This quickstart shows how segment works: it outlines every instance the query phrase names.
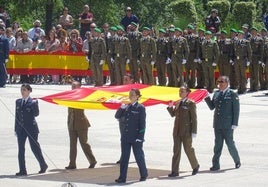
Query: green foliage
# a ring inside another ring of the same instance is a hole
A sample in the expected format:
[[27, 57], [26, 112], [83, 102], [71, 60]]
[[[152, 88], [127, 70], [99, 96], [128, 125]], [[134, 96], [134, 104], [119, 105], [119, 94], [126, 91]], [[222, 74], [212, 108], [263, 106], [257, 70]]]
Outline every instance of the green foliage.
[[255, 3], [251, 2], [236, 2], [234, 5], [233, 11], [234, 21], [241, 24], [241, 25], [245, 23], [250, 24], [248, 25], [252, 26], [254, 21], [256, 18], [256, 7]]
[[209, 1], [207, 5], [209, 11], [210, 10], [214, 9], [214, 8], [218, 10], [218, 15], [220, 18], [222, 23], [223, 22], [224, 22], [230, 10], [231, 5], [229, 1], [227, 0], [220, 0], [216, 1]]
[[188, 27], [186, 26], [190, 23], [195, 23], [197, 20], [197, 13], [195, 7], [194, 2], [190, 0], [178, 0], [169, 4], [169, 7], [175, 15], [176, 16], [175, 19], [176, 21], [175, 25], [180, 27], [183, 28]]

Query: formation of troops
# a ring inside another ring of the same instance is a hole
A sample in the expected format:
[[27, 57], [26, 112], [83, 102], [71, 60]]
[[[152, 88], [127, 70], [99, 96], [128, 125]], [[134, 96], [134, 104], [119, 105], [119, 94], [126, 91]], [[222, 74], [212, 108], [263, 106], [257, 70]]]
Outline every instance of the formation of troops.
[[[247, 30], [249, 31], [230, 29], [230, 38], [227, 37], [228, 34], [226, 30], [221, 30], [216, 34], [201, 28], [196, 28], [190, 24], [183, 30], [172, 25], [168, 28], [163, 28], [159, 29], [157, 37], [149, 27], [143, 27], [139, 33], [136, 23], [132, 22], [128, 27], [126, 32], [122, 26], [110, 27], [110, 31], [111, 35], [99, 41], [92, 39], [91, 50], [91, 55], [95, 55], [97, 49], [100, 53], [101, 46], [105, 46], [101, 53], [106, 53], [106, 57], [109, 69], [111, 82], [112, 85], [121, 85], [128, 64], [129, 71], [133, 76], [136, 83], [140, 83], [152, 85], [157, 84], [163, 86], [179, 87], [186, 84], [191, 88], [205, 88], [211, 93], [215, 87], [215, 76], [225, 75], [231, 78], [231, 89], [238, 89], [238, 93], [243, 95], [247, 90], [247, 80], [250, 79], [250, 91], [264, 90], [268, 88], [268, 82], [267, 59], [268, 49], [267, 30], [264, 28], [259, 32], [255, 26]], [[157, 75], [152, 74], [155, 66]], [[99, 73], [95, 72], [95, 79], [97, 80], [96, 75]], [[99, 31], [96, 27], [95, 31]], [[217, 67], [219, 71], [215, 71]]]

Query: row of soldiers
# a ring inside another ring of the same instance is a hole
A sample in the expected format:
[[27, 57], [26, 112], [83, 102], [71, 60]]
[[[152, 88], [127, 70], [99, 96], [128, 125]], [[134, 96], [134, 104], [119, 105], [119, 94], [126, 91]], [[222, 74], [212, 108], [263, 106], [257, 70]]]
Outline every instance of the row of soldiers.
[[130, 73], [133, 77], [135, 82], [151, 85], [155, 84], [153, 72], [153, 67], [155, 67], [157, 72], [158, 84], [164, 86], [178, 87], [186, 83], [191, 88], [205, 88], [211, 93], [215, 86], [215, 68], [219, 67], [219, 74], [231, 77], [231, 87], [238, 90], [240, 94], [245, 93], [247, 81], [246, 72], [247, 67], [249, 67], [250, 79], [250, 91], [256, 91], [259, 89], [267, 89], [268, 85], [267, 80], [268, 80], [266, 66], [268, 60], [267, 53], [268, 41], [265, 36], [262, 37], [258, 35], [258, 29], [254, 27], [250, 28], [251, 33], [251, 37], [246, 39], [244, 31], [240, 30], [231, 29], [230, 34], [231, 38], [227, 38], [227, 33], [224, 29], [216, 39], [210, 31], [206, 31], [200, 27], [196, 33], [193, 25], [188, 25], [186, 32], [179, 28], [173, 27], [166, 29], [160, 29], [157, 37], [153, 37], [151, 29], [147, 27], [143, 27], [142, 32], [138, 32], [136, 23], [132, 22], [127, 33], [122, 26], [110, 27], [111, 36], [97, 37], [94, 35], [100, 36], [101, 31], [97, 28], [94, 30], [93, 37], [90, 41], [89, 54], [91, 65], [97, 87], [103, 84], [101, 69], [103, 62], [106, 61], [109, 68], [111, 85], [119, 85], [123, 84], [123, 77], [126, 73], [126, 65], [128, 65]]

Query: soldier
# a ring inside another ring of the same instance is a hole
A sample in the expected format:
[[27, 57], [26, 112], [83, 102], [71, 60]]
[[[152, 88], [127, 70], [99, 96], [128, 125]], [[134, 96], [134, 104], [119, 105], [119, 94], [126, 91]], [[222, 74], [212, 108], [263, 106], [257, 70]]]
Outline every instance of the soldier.
[[159, 32], [159, 36], [156, 41], [157, 52], [156, 59], [156, 65], [158, 80], [159, 85], [162, 86], [166, 86], [166, 81], [167, 83], [166, 76], [166, 61], [168, 57], [168, 41], [164, 36], [166, 33], [164, 29], [160, 29]]
[[244, 32], [241, 30], [239, 30], [238, 33], [238, 37], [233, 46], [233, 54], [232, 61], [234, 61], [235, 78], [238, 84], [238, 94], [242, 94], [245, 93], [246, 89], [246, 67], [249, 66], [252, 58], [252, 54], [251, 47], [249, 41], [244, 38]]
[[139, 83], [140, 81], [139, 74], [138, 76], [139, 69], [138, 60], [138, 56], [140, 45], [141, 33], [137, 30], [137, 26], [138, 26], [135, 22], [131, 22], [130, 28], [130, 32], [127, 35], [128, 38], [130, 42], [132, 55], [132, 60], [131, 58], [129, 65], [128, 63], [130, 73], [134, 78], [134, 82]]
[[110, 31], [111, 35], [107, 40], [106, 46], [107, 48], [107, 62], [109, 70], [110, 78], [110, 85], [116, 85], [116, 80], [115, 67], [114, 60], [113, 62], [111, 61], [113, 52], [114, 50], [115, 41], [117, 36], [116, 33], [117, 29], [114, 25], [113, 27], [110, 27]]
[[126, 73], [126, 64], [130, 63], [131, 57], [132, 59], [131, 52], [131, 48], [129, 40], [127, 37], [123, 36], [124, 32], [124, 28], [121, 26], [117, 26], [117, 37], [114, 44], [114, 48], [112, 62], [114, 61], [115, 65], [116, 84], [117, 85], [122, 85], [123, 83], [123, 77]]
[[171, 61], [172, 73], [173, 77], [172, 78], [175, 84], [174, 86], [177, 87], [182, 86], [184, 82], [183, 77], [183, 65], [187, 62], [189, 54], [189, 47], [186, 38], [182, 37], [182, 30], [179, 28], [175, 28], [175, 38], [172, 40], [171, 45]]
[[259, 72], [260, 66], [262, 66], [263, 47], [264, 47], [263, 43], [263, 39], [257, 35], [257, 33], [258, 29], [256, 27], [252, 27], [251, 30], [251, 36], [250, 43], [252, 51], [252, 62], [249, 67], [250, 79], [250, 91], [258, 91], [259, 87], [259, 78], [260, 80]]
[[232, 64], [230, 63], [231, 47], [231, 40], [226, 38], [227, 32], [226, 30], [222, 30], [221, 32], [220, 39], [218, 41], [219, 48], [220, 52], [220, 56], [218, 65], [220, 77], [224, 75], [229, 77], [230, 75], [230, 71]]
[[91, 61], [90, 59], [91, 65], [91, 69], [93, 72], [93, 76], [95, 80], [95, 86], [102, 86], [103, 84], [103, 65], [106, 58], [106, 46], [105, 41], [101, 36], [101, 31], [99, 28], [95, 28], [93, 34], [93, 38], [91, 41]]
[[0, 88], [6, 87], [5, 86], [7, 78], [7, 76], [6, 65], [4, 65], [8, 62], [9, 56], [9, 44], [7, 39], [4, 35], [5, 31], [5, 27], [1, 26], [0, 27]]
[[264, 48], [263, 61], [264, 65], [263, 68], [264, 73], [263, 71], [264, 76], [263, 74], [264, 78], [264, 82], [263, 85], [260, 86], [262, 86], [261, 89], [266, 90], [268, 89], [268, 41], [266, 40], [265, 39]]
[[212, 93], [215, 87], [215, 78], [214, 69], [217, 65], [219, 58], [219, 48], [217, 42], [211, 39], [212, 35], [211, 31], [206, 31], [205, 34], [205, 39], [202, 43], [201, 48], [202, 54], [202, 58], [203, 68], [205, 80], [205, 86], [207, 90], [211, 93]]
[[168, 58], [166, 62], [167, 73], [168, 81], [168, 86], [170, 87], [175, 85], [175, 83], [172, 78], [173, 77], [173, 73], [171, 63], [171, 43], [174, 38], [175, 29], [173, 28], [171, 28], [167, 31], [169, 31], [168, 34]]
[[140, 65], [142, 73], [142, 83], [144, 84], [153, 85], [154, 83], [152, 67], [155, 63], [156, 59], [156, 45], [155, 40], [151, 37], [150, 36], [150, 28], [146, 27], [143, 27], [142, 32], [142, 37], [140, 41], [140, 55], [139, 53], [140, 61]]
[[201, 50], [202, 43], [205, 39], [204, 34], [205, 30], [203, 28], [199, 28], [198, 31], [198, 52], [199, 50], [198, 58], [196, 62], [197, 64], [196, 63], [197, 77], [197, 84], [196, 88], [204, 88], [205, 83], [204, 70], [203, 72], [204, 67], [203, 69], [203, 64], [201, 58], [202, 55]]
[[251, 33], [249, 31], [249, 25], [247, 24], [243, 24], [242, 26], [242, 30], [244, 33], [244, 38], [248, 40], [251, 38]]
[[[232, 63], [232, 60], [230, 62], [231, 66], [230, 71], [230, 78], [229, 76], [230, 82], [230, 88], [233, 89], [237, 89], [238, 85], [236, 78], [235, 73], [234, 63]], [[230, 55], [232, 59], [232, 57], [234, 55], [233, 52], [234, 44], [237, 40], [237, 30], [233, 28], [231, 28], [230, 31], [231, 47], [230, 45], [231, 49], [231, 53]]]
[[188, 63], [185, 64], [186, 78], [186, 82], [189, 88], [193, 88], [195, 87], [196, 77], [196, 68], [199, 56], [199, 45], [198, 36], [193, 33], [194, 29], [194, 26], [190, 25], [188, 25], [188, 35], [186, 36], [189, 47], [190, 53], [188, 54], [190, 54], [188, 58]]

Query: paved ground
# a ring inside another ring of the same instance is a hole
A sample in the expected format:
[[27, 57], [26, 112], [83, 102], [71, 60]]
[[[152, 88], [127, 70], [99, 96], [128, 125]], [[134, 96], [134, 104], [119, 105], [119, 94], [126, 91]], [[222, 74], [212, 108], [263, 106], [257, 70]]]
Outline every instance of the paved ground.
[[[240, 96], [241, 108], [239, 126], [235, 132], [235, 139], [240, 155], [242, 165], [240, 169], [234, 169], [234, 164], [225, 145], [221, 159], [221, 170], [217, 172], [209, 172], [213, 150], [213, 137], [212, 118], [213, 112], [211, 112], [203, 101], [197, 105], [198, 115], [198, 134], [193, 143], [200, 166], [200, 172], [195, 176], [191, 176], [192, 169], [183, 151], [180, 168], [180, 176], [176, 178], [168, 178], [167, 175], [170, 171], [172, 152], [172, 134], [173, 120], [166, 111], [166, 106], [160, 105], [146, 108], [147, 114], [147, 128], [144, 146], [146, 157], [147, 166], [149, 170], [149, 179], [144, 182], [138, 182], [139, 176], [136, 164], [132, 155], [126, 185], [133, 186], [155, 186], [168, 187], [177, 185], [186, 186], [268, 186], [268, 129], [267, 125], [268, 105], [268, 96], [265, 95], [268, 91], [261, 91], [254, 93], [250, 93]], [[27, 142], [26, 151], [27, 177], [15, 177], [14, 174], [18, 171], [17, 150], [17, 144], [14, 132], [14, 117], [15, 99], [20, 97], [20, 85], [7, 85], [7, 87], [0, 90], [0, 114], [1, 119], [0, 126], [0, 186], [13, 187], [17, 185], [31, 187], [46, 187], [67, 186], [69, 182], [75, 186], [119, 186], [113, 181], [118, 177], [119, 171], [118, 165], [114, 164], [120, 157], [118, 124], [114, 117], [115, 110], [103, 111], [87, 110], [86, 113], [92, 125], [89, 131], [89, 140], [98, 162], [95, 169], [86, 169], [89, 165], [79, 145], [78, 150], [77, 165], [78, 169], [71, 171], [63, 170], [68, 163], [69, 140], [66, 122], [67, 108], [39, 100], [41, 114], [37, 119], [40, 130], [39, 140], [49, 166], [47, 174], [38, 175], [39, 168]], [[39, 85], [33, 85], [32, 97], [39, 97], [65, 90], [69, 90], [71, 86]]]

